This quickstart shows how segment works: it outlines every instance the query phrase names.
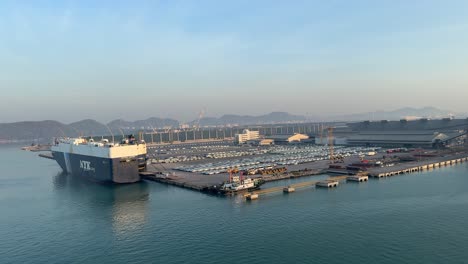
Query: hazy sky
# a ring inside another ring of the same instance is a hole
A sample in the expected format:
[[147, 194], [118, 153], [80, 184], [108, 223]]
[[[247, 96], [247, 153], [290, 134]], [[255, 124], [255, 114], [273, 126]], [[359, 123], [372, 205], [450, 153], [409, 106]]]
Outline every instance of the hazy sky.
[[209, 116], [219, 116], [226, 113], [243, 114], [261, 114], [273, 111], [286, 111], [297, 114], [319, 115], [329, 113], [349, 113], [393, 109], [406, 106], [433, 106], [468, 113], [468, 1], [395, 0], [291, 1], [257, 0], [169, 1], [17, 1], [1, 0], [0, 8], [0, 121], [56, 119], [67, 123], [90, 117], [105, 122], [116, 118], [143, 119], [151, 116], [170, 117], [185, 120], [194, 119], [203, 107]]

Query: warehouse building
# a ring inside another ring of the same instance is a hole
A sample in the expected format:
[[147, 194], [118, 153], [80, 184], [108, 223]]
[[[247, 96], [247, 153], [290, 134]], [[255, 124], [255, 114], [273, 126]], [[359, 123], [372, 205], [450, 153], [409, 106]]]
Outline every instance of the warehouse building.
[[269, 139], [273, 140], [275, 144], [283, 144], [300, 143], [308, 140], [309, 138], [309, 136], [308, 135], [296, 133], [297, 134], [289, 135], [272, 135], [267, 137], [267, 139]]
[[463, 133], [451, 132], [453, 133], [446, 133], [427, 131], [372, 131], [367, 131], [352, 135], [348, 139], [348, 145], [355, 145], [379, 146], [388, 147], [396, 147], [400, 146], [409, 147], [440, 147], [446, 144], [447, 142], [463, 135]]
[[[346, 127], [338, 127], [334, 129], [333, 133], [335, 137], [343, 137], [347, 138], [346, 142], [350, 145], [363, 145], [397, 147], [440, 147], [456, 141], [462, 139], [468, 129], [468, 119], [456, 119], [448, 118], [433, 120], [427, 118], [423, 118], [418, 120], [412, 120], [402, 119], [398, 121], [390, 121], [386, 120], [376, 121], [367, 121], [352, 123], [348, 123]], [[324, 131], [322, 141], [317, 143], [327, 144], [328, 140]]]
[[[334, 136], [331, 138], [334, 145], [347, 145], [348, 143], [348, 137], [346, 136]], [[321, 137], [315, 137], [314, 143], [317, 145], [326, 145], [330, 144], [330, 139], [327, 134], [327, 136]]]
[[398, 121], [390, 121], [386, 120], [376, 121], [366, 121], [354, 123], [347, 123], [348, 131], [356, 132], [373, 131], [420, 131], [445, 132], [450, 132], [458, 130], [466, 130], [468, 127], [468, 119], [454, 119], [448, 118], [433, 120], [426, 118], [420, 118], [422, 119], [409, 121], [411, 120], [402, 119]]

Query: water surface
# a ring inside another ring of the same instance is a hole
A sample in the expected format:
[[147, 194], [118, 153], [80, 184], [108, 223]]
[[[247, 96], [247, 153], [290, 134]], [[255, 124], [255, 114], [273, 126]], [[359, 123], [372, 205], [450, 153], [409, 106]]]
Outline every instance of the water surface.
[[[433, 171], [370, 181], [362, 184], [355, 183], [343, 184], [333, 190], [308, 188], [289, 195], [273, 194], [261, 197], [258, 201], [246, 202], [239, 198], [222, 198], [152, 182], [118, 186], [99, 185], [61, 174], [55, 161], [39, 158], [36, 153], [21, 151], [18, 147], [4, 146], [0, 148], [0, 263], [300, 263], [466, 263], [468, 256], [468, 191], [468, 168], [466, 164], [438, 169]], [[283, 181], [269, 186], [287, 184], [295, 181]]]

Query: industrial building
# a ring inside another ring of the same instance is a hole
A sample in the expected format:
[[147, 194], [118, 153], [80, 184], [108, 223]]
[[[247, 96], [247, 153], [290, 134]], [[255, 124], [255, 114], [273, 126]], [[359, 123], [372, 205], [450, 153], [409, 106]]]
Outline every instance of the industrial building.
[[[402, 119], [398, 121], [390, 121], [386, 120], [376, 121], [367, 121], [352, 123], [347, 123], [347, 128], [342, 128], [348, 132], [380, 131], [421, 131], [444, 132], [450, 132], [458, 130], [464, 130], [468, 129], [468, 119], [455, 119], [447, 118], [435, 120], [425, 118], [421, 118], [423, 119], [409, 121], [411, 120]], [[335, 133], [339, 131], [336, 128]]]
[[248, 142], [246, 141], [252, 140], [256, 140], [260, 138], [259, 131], [253, 131], [246, 129], [244, 129], [242, 134], [235, 134], [235, 143], [240, 144], [244, 144]]
[[468, 119], [454, 119], [448, 118], [437, 120], [424, 119], [410, 121], [405, 119], [397, 121], [391, 121], [385, 120], [374, 122], [367, 121], [356, 123], [351, 123], [347, 124], [347, 128], [339, 129], [335, 129], [336, 133], [346, 134], [348, 145], [355, 145], [389, 146], [390, 147], [396, 146], [415, 147], [439, 147], [450, 143], [465, 136], [468, 129]]
[[[334, 146], [335, 145], [347, 145], [348, 143], [348, 137], [344, 136], [333, 136], [331, 138]], [[317, 145], [326, 145], [330, 144], [330, 138], [327, 136], [323, 137], [315, 137], [314, 143]]]
[[348, 137], [348, 145], [361, 145], [384, 146], [392, 147], [396, 146], [415, 147], [437, 147], [443, 146], [446, 142], [459, 136], [460, 136], [460, 133], [445, 133], [426, 131], [392, 131], [386, 132], [377, 131], [373, 132], [364, 132]]
[[273, 140], [275, 144], [282, 144], [299, 143], [309, 139], [309, 137], [308, 135], [296, 133], [297, 134], [289, 135], [272, 135], [267, 137], [267, 139], [269, 139]]

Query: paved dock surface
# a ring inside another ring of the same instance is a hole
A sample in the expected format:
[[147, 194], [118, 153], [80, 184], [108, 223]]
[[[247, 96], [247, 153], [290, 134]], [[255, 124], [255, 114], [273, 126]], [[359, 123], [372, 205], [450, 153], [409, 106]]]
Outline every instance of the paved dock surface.
[[[197, 173], [186, 172], [169, 169], [181, 164], [164, 164], [166, 170], [171, 172], [166, 176], [156, 172], [157, 165], [150, 165], [147, 172], [141, 176], [145, 179], [173, 185], [199, 191], [202, 191], [214, 186], [219, 186], [229, 178], [228, 174], [205, 175]], [[266, 182], [306, 176], [324, 174], [328, 168], [329, 161], [319, 161], [317, 162], [288, 166], [288, 172], [274, 175], [253, 175], [248, 177], [255, 178], [263, 178]], [[418, 161], [396, 163], [394, 166], [369, 168], [368, 172], [370, 176], [406, 170], [411, 168], [424, 166], [430, 164], [445, 162], [445, 161], [462, 159], [468, 157], [467, 153], [456, 153], [442, 156], [432, 157], [426, 157]], [[263, 194], [273, 192], [281, 192], [285, 186], [280, 186], [263, 190], [261, 189], [254, 193]], [[290, 186], [296, 188], [315, 185], [321, 181], [310, 181], [312, 182], [300, 183], [296, 187]], [[357, 157], [349, 157], [345, 163], [356, 162]], [[336, 176], [329, 179], [336, 179], [341, 180], [346, 179], [347, 176]], [[378, 156], [372, 158], [380, 158], [384, 155], [383, 153]], [[291, 172], [292, 169], [296, 169], [298, 171]], [[151, 170], [152, 166], [154, 170]]]
[[[442, 167], [448, 165], [453, 165], [451, 160], [455, 160], [454, 164], [465, 162], [468, 155], [467, 153], [458, 153], [460, 154], [446, 155], [448, 156], [435, 157], [423, 160], [410, 162], [398, 163], [393, 166], [385, 167], [369, 168], [368, 172], [370, 176], [376, 176], [384, 174], [397, 174], [403, 172], [407, 173], [410, 172], [421, 171], [419, 170], [429, 169], [441, 166], [441, 163], [443, 163]], [[446, 164], [446, 162], [450, 162], [450, 164]]]
[[257, 190], [252, 192], [253, 193], [260, 195], [262, 195], [270, 193], [280, 192], [284, 190], [284, 188], [292, 188], [296, 189], [310, 187], [315, 186], [323, 182], [332, 182], [345, 180], [347, 176], [334, 176], [336, 177], [331, 177], [327, 179], [323, 180], [300, 182], [301, 183], [290, 184], [286, 186], [280, 186], [264, 189]]

